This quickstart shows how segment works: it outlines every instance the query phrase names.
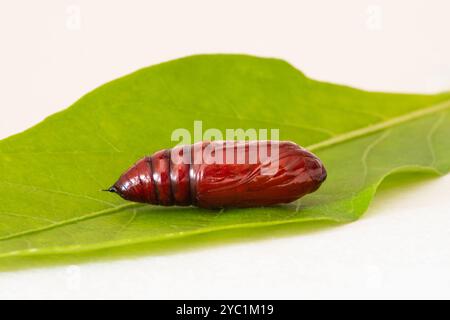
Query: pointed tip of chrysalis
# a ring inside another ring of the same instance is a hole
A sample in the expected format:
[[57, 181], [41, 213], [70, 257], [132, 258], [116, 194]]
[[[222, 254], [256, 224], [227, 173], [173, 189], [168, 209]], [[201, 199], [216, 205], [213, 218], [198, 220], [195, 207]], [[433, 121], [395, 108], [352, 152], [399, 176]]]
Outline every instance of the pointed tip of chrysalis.
[[102, 191], [114, 193], [118, 193], [118, 191], [116, 187], [114, 186], [111, 187], [107, 189], [101, 190]]

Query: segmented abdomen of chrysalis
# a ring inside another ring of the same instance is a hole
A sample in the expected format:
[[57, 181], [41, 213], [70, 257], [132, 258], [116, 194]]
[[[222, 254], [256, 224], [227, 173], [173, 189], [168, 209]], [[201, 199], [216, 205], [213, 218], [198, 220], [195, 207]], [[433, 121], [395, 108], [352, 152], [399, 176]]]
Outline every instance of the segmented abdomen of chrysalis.
[[110, 190], [117, 193], [123, 198], [132, 201], [167, 206], [175, 205], [182, 206], [193, 205], [204, 208], [246, 207], [265, 206], [291, 202], [318, 189], [327, 176], [326, 171], [321, 161], [310, 152], [294, 143], [285, 141], [259, 141], [245, 142], [224, 141], [220, 142], [202, 142], [186, 147], [178, 147], [162, 150], [140, 160], [122, 175]]

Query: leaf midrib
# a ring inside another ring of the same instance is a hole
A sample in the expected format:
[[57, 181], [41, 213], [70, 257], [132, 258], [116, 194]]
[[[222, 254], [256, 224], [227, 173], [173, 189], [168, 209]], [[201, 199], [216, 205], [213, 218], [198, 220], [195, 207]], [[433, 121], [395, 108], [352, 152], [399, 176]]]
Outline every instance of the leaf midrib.
[[339, 135], [315, 144], [311, 145], [305, 148], [311, 151], [315, 151], [330, 146], [334, 145], [377, 132], [410, 121], [432, 114], [440, 112], [450, 108], [450, 99], [445, 101], [437, 104], [430, 107], [425, 108], [408, 113], [402, 115], [385, 121], [380, 122], [376, 124], [354, 130], [344, 134]]
[[[354, 130], [347, 133], [336, 136], [318, 143], [305, 147], [307, 150], [314, 151], [342, 143], [389, 128], [429, 115], [437, 113], [445, 110], [450, 109], [450, 99], [440, 103], [392, 118], [388, 120], [380, 122], [376, 124]], [[6, 236], [0, 237], [0, 241], [4, 241], [31, 234], [56, 228], [94, 218], [107, 215], [125, 210], [134, 207], [145, 206], [142, 204], [134, 203], [130, 203], [119, 206], [102, 210], [52, 224], [38, 228], [31, 229], [11, 234]]]

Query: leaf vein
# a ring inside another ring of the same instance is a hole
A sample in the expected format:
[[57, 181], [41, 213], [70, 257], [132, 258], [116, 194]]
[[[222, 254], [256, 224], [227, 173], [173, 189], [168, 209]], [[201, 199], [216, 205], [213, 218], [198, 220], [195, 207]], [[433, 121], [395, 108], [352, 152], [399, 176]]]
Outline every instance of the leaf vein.
[[11, 239], [23, 236], [48, 230], [67, 225], [72, 224], [93, 218], [108, 215], [116, 212], [120, 212], [122, 210], [135, 207], [143, 206], [143, 204], [133, 203], [128, 203], [114, 208], [110, 208], [103, 210], [97, 211], [81, 216], [65, 220], [45, 226], [38, 228], [31, 229], [0, 237], [0, 241], [11, 240]]
[[432, 159], [430, 164], [433, 168], [436, 162], [436, 155], [433, 146], [432, 140], [433, 136], [439, 127], [442, 123], [446, 116], [446, 113], [442, 113], [435, 122], [431, 128], [427, 136], [427, 145], [429, 149], [431, 156]]
[[321, 149], [351, 140], [357, 138], [364, 136], [389, 128], [402, 124], [406, 122], [415, 120], [423, 116], [424, 116], [440, 112], [446, 110], [450, 108], [450, 99], [441, 103], [434, 105], [430, 107], [411, 112], [398, 117], [392, 118], [386, 121], [365, 127], [343, 134], [337, 136], [321, 142], [308, 146], [307, 149], [312, 150], [317, 150]]

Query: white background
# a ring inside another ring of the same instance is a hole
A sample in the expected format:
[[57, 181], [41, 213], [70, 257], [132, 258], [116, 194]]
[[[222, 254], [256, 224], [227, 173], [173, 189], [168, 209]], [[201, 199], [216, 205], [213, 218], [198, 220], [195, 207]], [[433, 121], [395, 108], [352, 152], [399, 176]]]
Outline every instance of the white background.
[[[61, 1], [0, 1], [0, 139], [22, 131], [53, 113], [70, 105], [82, 95], [104, 83], [139, 68], [194, 53], [243, 53], [284, 58], [313, 78], [346, 84], [372, 90], [416, 92], [434, 92], [450, 89], [450, 1], [395, 1], [278, 1], [205, 0], [177, 1]], [[333, 298], [450, 298], [450, 176], [410, 184], [406, 189], [385, 191], [377, 198], [363, 219], [354, 223], [317, 232], [201, 248], [189, 251], [124, 260], [0, 273], [0, 298]]]

